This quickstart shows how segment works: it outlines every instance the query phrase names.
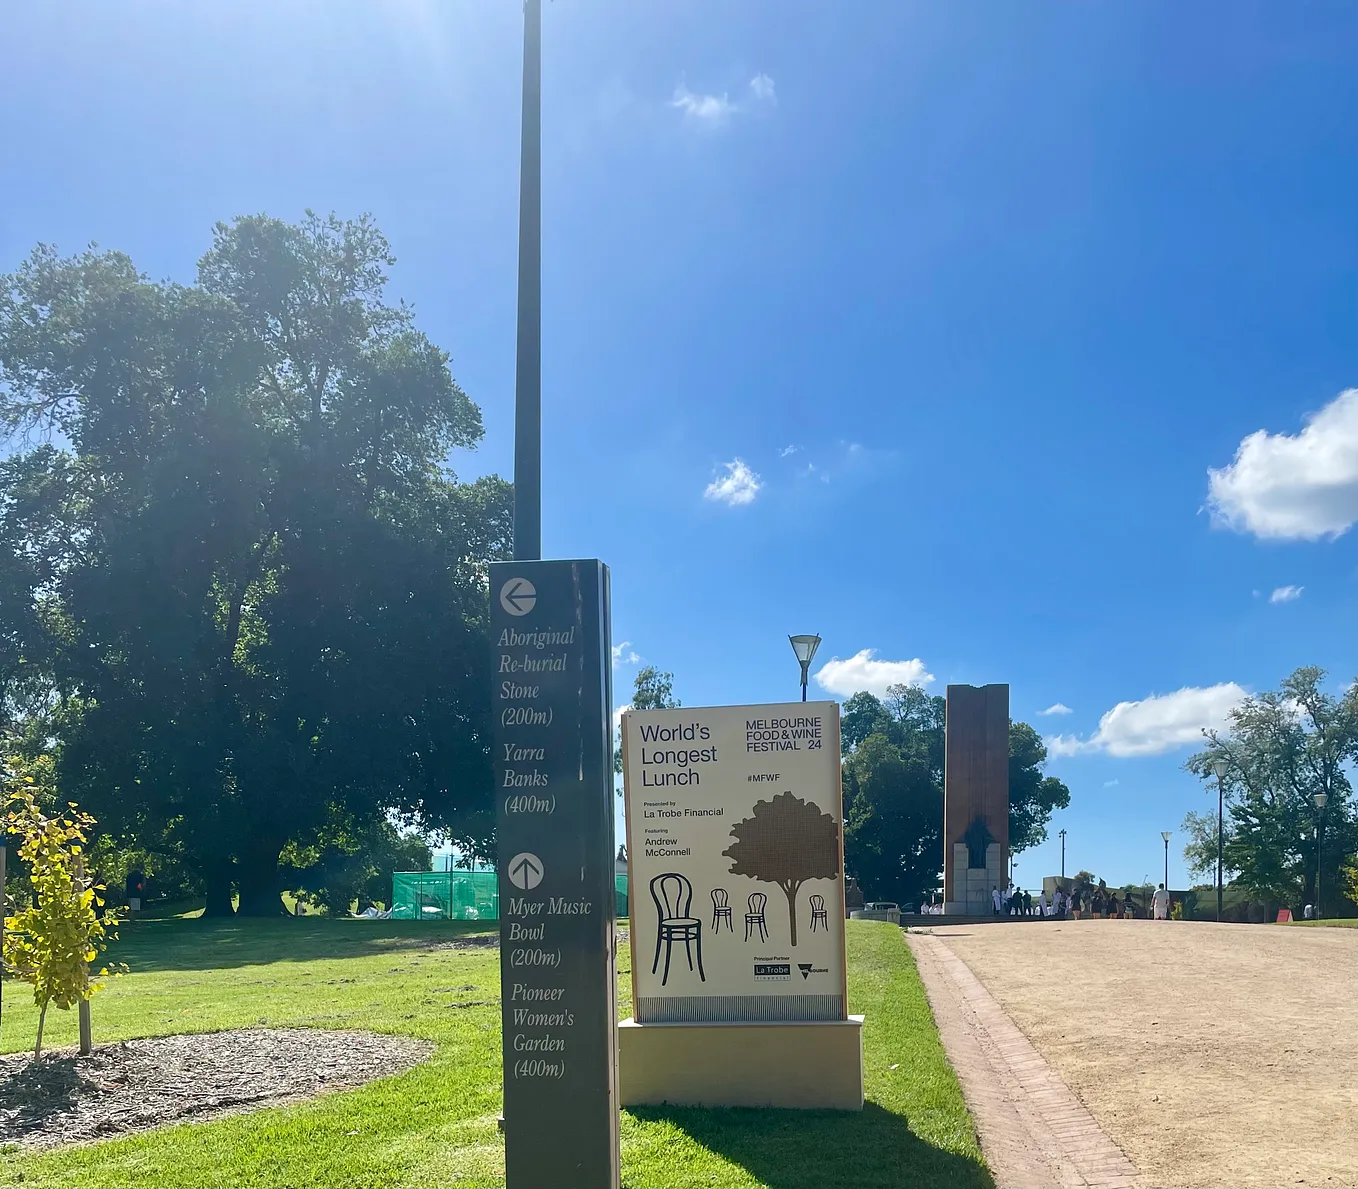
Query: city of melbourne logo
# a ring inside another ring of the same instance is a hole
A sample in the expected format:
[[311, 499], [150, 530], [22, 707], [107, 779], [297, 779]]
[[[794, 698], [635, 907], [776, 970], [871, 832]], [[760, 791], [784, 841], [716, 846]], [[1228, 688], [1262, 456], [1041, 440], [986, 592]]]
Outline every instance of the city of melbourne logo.
[[817, 974], [828, 973], [828, 968], [816, 967], [811, 963], [799, 963], [798, 968], [801, 973], [804, 980], [808, 979], [813, 974]]
[[754, 962], [754, 977], [756, 981], [789, 981], [791, 976], [791, 965], [787, 962]]

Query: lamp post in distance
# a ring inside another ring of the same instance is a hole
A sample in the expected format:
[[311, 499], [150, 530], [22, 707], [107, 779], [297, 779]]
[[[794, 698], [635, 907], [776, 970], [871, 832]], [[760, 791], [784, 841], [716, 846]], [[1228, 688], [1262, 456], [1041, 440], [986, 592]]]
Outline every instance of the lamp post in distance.
[[790, 635], [789, 640], [801, 668], [801, 701], [807, 702], [807, 689], [809, 668], [821, 640], [818, 635]]
[[1064, 880], [1066, 874], [1065, 867], [1065, 854], [1067, 830], [1063, 828], [1058, 832], [1061, 840], [1061, 876]]
[[1314, 919], [1321, 920], [1321, 884], [1324, 811], [1328, 801], [1328, 794], [1323, 791], [1313, 794], [1313, 800], [1317, 810], [1316, 827], [1316, 848], [1317, 852], [1316, 869]]
[[1217, 903], [1216, 919], [1219, 924], [1222, 920], [1223, 904], [1223, 890], [1224, 782], [1229, 769], [1229, 762], [1224, 756], [1216, 759], [1211, 766], [1215, 775], [1218, 789], [1218, 848], [1216, 881]]
[[1165, 857], [1164, 876], [1164, 886], [1167, 894], [1169, 890], [1168, 861], [1168, 848], [1171, 835], [1171, 831], [1162, 831], [1161, 835], [1164, 842], [1164, 853]]

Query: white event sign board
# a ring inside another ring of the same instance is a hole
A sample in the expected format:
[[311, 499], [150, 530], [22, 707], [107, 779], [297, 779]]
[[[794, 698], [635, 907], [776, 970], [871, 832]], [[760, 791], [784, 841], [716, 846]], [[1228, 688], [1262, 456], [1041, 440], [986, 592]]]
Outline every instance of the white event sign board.
[[839, 707], [834, 701], [626, 712], [622, 718], [634, 1014], [637, 1023], [846, 1020], [846, 985]]

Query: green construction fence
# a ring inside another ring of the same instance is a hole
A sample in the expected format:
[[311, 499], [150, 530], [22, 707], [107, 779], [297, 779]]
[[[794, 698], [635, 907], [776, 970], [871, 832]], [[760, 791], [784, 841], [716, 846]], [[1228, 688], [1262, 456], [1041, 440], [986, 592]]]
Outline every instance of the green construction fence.
[[[391, 919], [410, 920], [499, 920], [498, 878], [494, 871], [470, 870], [455, 870], [439, 872], [393, 872]], [[615, 910], [618, 917], [628, 916], [628, 876], [618, 873], [615, 877]]]

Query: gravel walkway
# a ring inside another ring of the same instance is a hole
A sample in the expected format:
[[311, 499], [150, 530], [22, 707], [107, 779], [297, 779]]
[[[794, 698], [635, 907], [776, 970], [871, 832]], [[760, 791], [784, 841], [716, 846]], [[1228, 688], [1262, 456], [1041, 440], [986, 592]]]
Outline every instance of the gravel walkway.
[[963, 962], [1139, 1171], [1139, 1185], [1196, 1187], [1358, 1186], [1358, 930], [1181, 922], [1083, 920], [947, 926], [931, 929], [934, 938]]
[[966, 965], [927, 929], [907, 933], [941, 1037], [974, 1118], [986, 1160], [1000, 1189], [1132, 1189], [1137, 1169], [1023, 1035]]

